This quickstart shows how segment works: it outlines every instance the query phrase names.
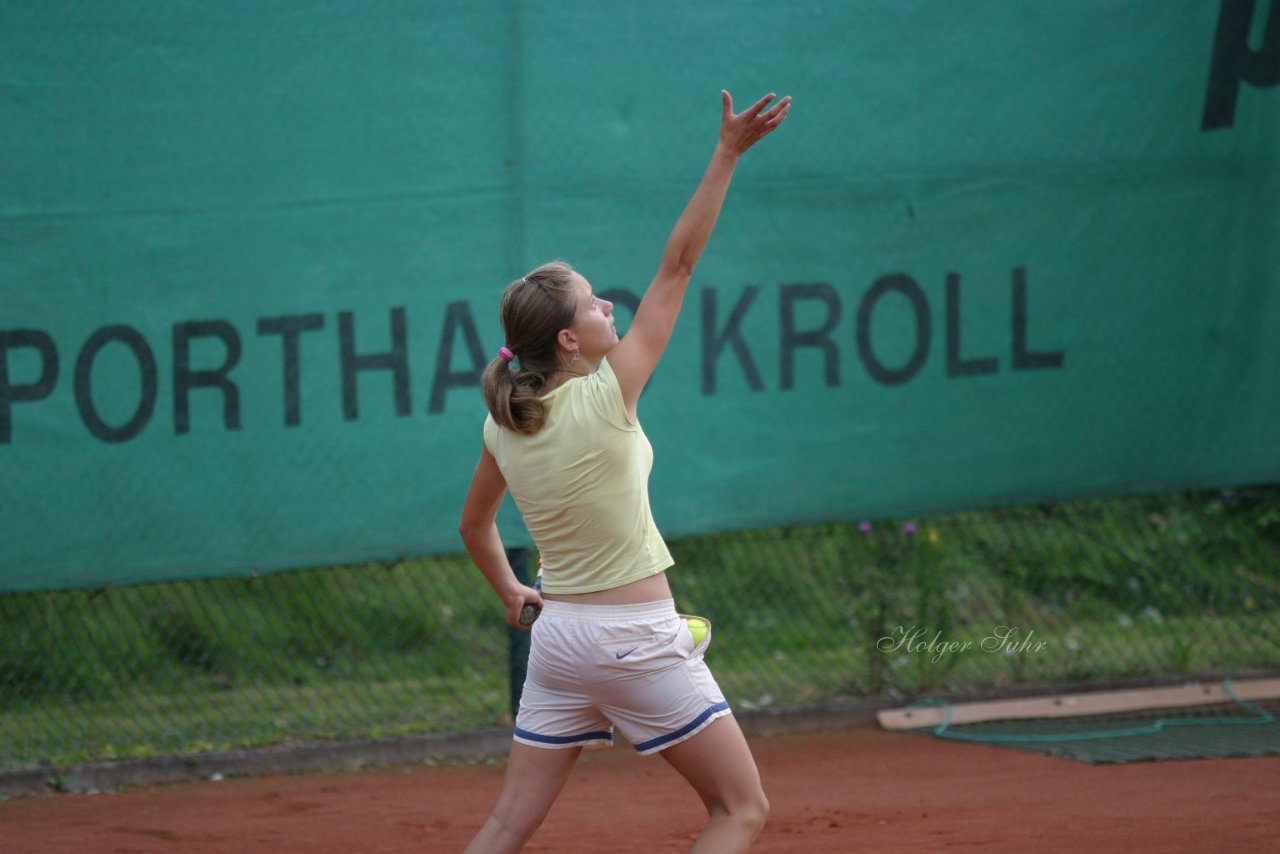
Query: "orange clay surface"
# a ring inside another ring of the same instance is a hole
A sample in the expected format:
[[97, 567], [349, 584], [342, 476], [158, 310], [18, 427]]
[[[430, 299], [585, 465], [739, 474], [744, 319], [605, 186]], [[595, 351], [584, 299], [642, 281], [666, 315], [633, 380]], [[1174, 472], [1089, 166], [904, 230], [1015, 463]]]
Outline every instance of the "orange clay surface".
[[[810, 734], [751, 739], [773, 812], [753, 851], [779, 853], [991, 851], [1118, 852], [1270, 851], [1280, 835], [1280, 757], [1178, 761], [1111, 766], [1094, 766], [988, 746], [943, 741], [926, 736], [861, 728]], [[486, 764], [374, 770], [343, 774], [236, 779], [133, 789], [122, 793], [41, 795], [0, 803], [0, 851], [24, 854], [43, 852], [308, 852], [460, 852], [489, 811], [501, 786], [503, 762]], [[572, 778], [526, 852], [686, 852], [706, 814], [688, 786], [659, 757], [639, 758], [622, 744], [608, 751], [585, 751]]]

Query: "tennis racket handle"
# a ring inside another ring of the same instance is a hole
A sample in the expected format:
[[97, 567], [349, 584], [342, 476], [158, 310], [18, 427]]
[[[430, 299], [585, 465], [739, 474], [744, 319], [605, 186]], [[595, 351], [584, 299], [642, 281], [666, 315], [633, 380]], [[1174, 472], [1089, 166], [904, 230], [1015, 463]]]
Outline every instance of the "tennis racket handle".
[[[540, 613], [540, 608], [531, 603], [523, 606], [519, 615], [518, 621], [521, 626], [531, 626], [538, 617]], [[541, 593], [542, 585], [542, 577], [540, 573], [534, 580], [532, 587]]]

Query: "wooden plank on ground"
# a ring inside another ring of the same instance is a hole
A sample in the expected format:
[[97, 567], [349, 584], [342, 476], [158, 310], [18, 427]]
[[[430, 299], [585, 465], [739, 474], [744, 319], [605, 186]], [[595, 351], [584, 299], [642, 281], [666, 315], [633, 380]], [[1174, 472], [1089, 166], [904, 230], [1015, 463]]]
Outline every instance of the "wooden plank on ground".
[[[985, 721], [1066, 717], [1083, 715], [1104, 714], [1160, 708], [1173, 708], [1233, 702], [1221, 682], [1190, 682], [1179, 686], [1109, 691], [951, 704], [951, 726]], [[882, 710], [876, 714], [880, 724], [885, 729], [896, 730], [938, 726], [946, 719], [946, 710], [938, 705]], [[1230, 682], [1232, 691], [1241, 701], [1280, 698], [1280, 679], [1256, 679]]]

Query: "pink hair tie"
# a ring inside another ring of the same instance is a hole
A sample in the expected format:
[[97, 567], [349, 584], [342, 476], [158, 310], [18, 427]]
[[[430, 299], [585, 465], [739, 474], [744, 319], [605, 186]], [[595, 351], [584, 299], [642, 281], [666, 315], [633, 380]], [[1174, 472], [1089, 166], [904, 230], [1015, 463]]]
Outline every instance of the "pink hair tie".
[[514, 359], [515, 355], [511, 350], [504, 346], [499, 349], [499, 357], [509, 363]]

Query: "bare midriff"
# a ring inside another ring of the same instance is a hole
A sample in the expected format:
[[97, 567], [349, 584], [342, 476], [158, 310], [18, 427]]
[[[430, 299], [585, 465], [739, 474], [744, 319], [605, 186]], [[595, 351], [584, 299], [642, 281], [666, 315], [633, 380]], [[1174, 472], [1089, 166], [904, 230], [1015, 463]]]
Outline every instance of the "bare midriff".
[[674, 598], [664, 571], [618, 587], [585, 593], [571, 594], [544, 594], [545, 599], [553, 601], [578, 604], [619, 605], [639, 604]]

